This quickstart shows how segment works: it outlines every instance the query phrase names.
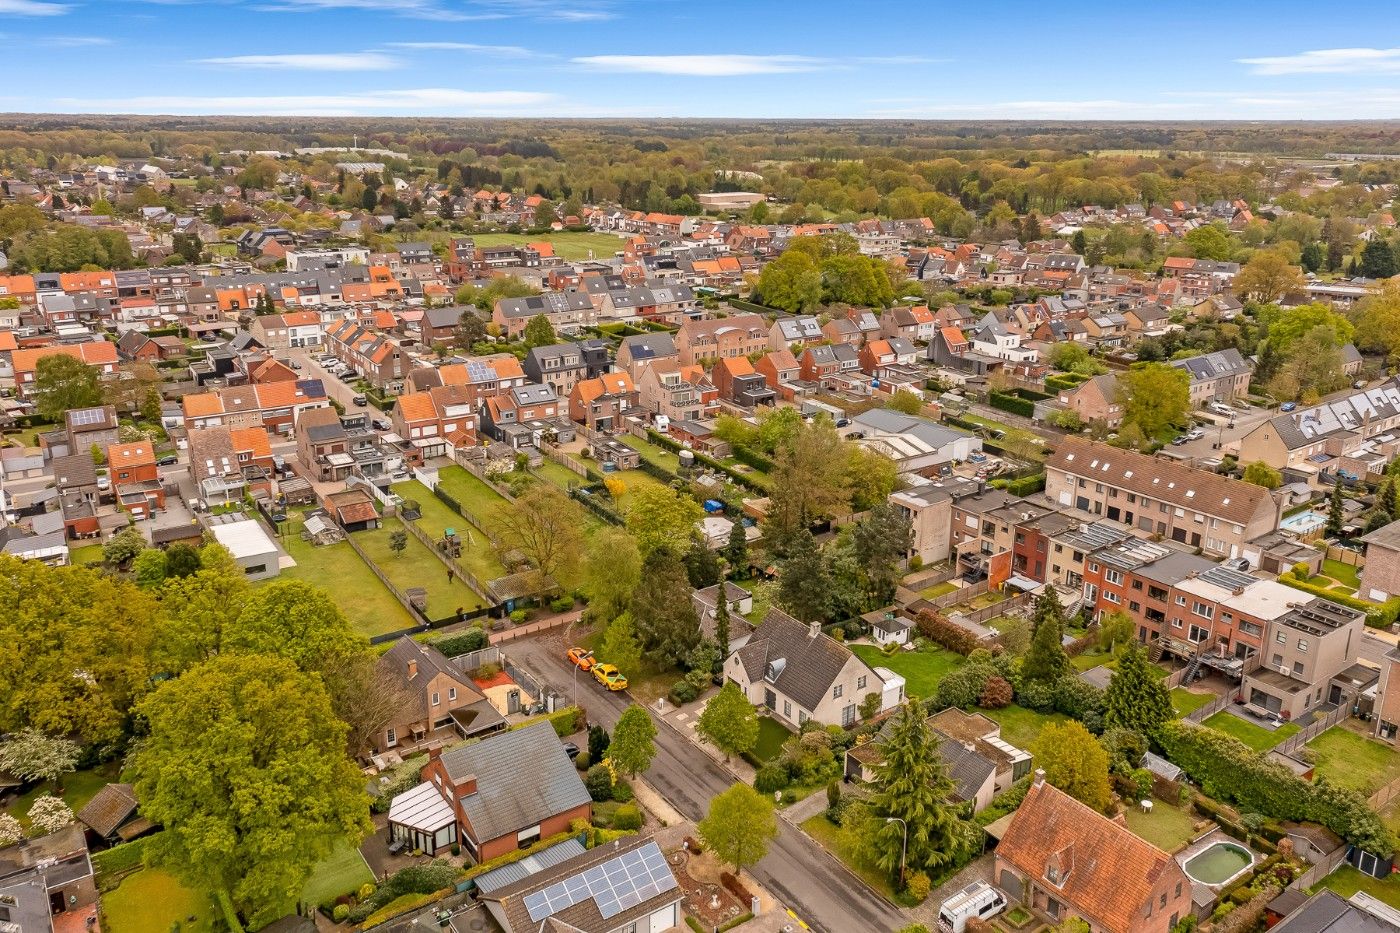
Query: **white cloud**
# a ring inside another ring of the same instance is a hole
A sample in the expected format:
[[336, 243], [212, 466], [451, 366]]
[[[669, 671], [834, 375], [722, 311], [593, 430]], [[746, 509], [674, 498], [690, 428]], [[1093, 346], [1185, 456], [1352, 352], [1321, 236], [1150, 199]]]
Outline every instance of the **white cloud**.
[[573, 22], [597, 21], [611, 19], [615, 15], [606, 7], [608, 0], [477, 0], [467, 3], [449, 4], [444, 0], [261, 0], [252, 7], [260, 11], [300, 13], [334, 10], [364, 10], [413, 18], [444, 21], [484, 21], [520, 18]]
[[825, 59], [793, 55], [755, 55], [715, 54], [711, 55], [598, 55], [573, 58], [572, 62], [600, 71], [712, 77], [809, 72], [829, 67]]
[[494, 19], [504, 18], [504, 14], [488, 13], [470, 15], [445, 8], [436, 0], [273, 0], [252, 7], [258, 11], [273, 12], [302, 13], [335, 10], [363, 10], [429, 20], [456, 21]]
[[93, 36], [54, 36], [39, 40], [42, 44], [53, 47], [66, 48], [93, 47], [110, 45], [113, 41], [107, 37]]
[[385, 44], [390, 47], [413, 50], [438, 51], [461, 51], [506, 57], [533, 57], [541, 54], [519, 46], [501, 46], [449, 41], [421, 41], [419, 42], [390, 42]]
[[1252, 66], [1252, 73], [1262, 75], [1327, 74], [1400, 74], [1400, 48], [1383, 49], [1371, 48], [1338, 48], [1307, 51], [1293, 55], [1237, 59], [1239, 63]]
[[0, 0], [0, 15], [45, 17], [63, 15], [71, 9], [71, 4], [51, 2], [47, 0]]
[[288, 96], [203, 96], [185, 95], [139, 96], [105, 99], [61, 98], [52, 102], [56, 111], [74, 113], [195, 114], [338, 116], [386, 114], [404, 115], [484, 116], [540, 115], [543, 107], [558, 100], [554, 94], [526, 91], [468, 91], [446, 88], [423, 88], [370, 91], [344, 94]]
[[954, 103], [932, 99], [885, 98], [866, 101], [873, 107], [862, 116], [897, 119], [1031, 119], [1072, 121], [1097, 120], [1247, 120], [1390, 119], [1400, 107], [1400, 93], [1393, 89], [1371, 88], [1272, 94], [1249, 91], [1166, 91], [1161, 99], [1145, 100], [1094, 99], [1090, 100], [1037, 100]]
[[336, 72], [343, 71], [378, 71], [391, 70], [401, 66], [397, 59], [379, 52], [352, 52], [348, 53], [319, 53], [261, 54], [198, 59], [195, 63], [249, 69], [314, 71]]

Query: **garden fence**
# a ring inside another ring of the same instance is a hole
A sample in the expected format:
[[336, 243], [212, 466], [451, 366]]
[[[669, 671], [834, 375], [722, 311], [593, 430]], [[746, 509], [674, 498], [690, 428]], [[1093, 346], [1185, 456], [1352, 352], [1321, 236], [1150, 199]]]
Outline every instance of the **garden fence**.
[[401, 590], [393, 583], [355, 539], [354, 535], [347, 533], [344, 538], [363, 562], [412, 617], [419, 619], [426, 623], [428, 620], [424, 611], [415, 606]]
[[465, 671], [472, 671], [486, 664], [501, 664], [502, 653], [500, 648], [492, 645], [483, 648], [450, 658], [453, 664], [459, 669]]
[[454, 560], [438, 550], [436, 543], [431, 540], [427, 534], [417, 527], [416, 522], [404, 519], [403, 523], [408, 532], [412, 535], [437, 556], [444, 566], [481, 598], [489, 607], [497, 604], [484, 587], [474, 576]]
[[1032, 604], [1033, 598], [1030, 593], [1020, 593], [1015, 596], [989, 605], [980, 609], [957, 613], [963, 620], [973, 623], [980, 623]]
[[1347, 707], [1341, 706], [1328, 713], [1324, 718], [1313, 723], [1286, 739], [1273, 749], [1281, 753], [1290, 755], [1321, 733], [1343, 721], [1350, 714]]
[[[1231, 701], [1231, 697], [1228, 693], [1218, 697], [1207, 704], [1187, 714], [1184, 718], [1188, 721], [1203, 724], [1204, 720], [1226, 708]], [[1187, 668], [1182, 668], [1179, 674], [1184, 674]]]
[[1373, 810], [1380, 810], [1398, 796], [1400, 796], [1400, 778], [1396, 778], [1370, 796], [1368, 802]]

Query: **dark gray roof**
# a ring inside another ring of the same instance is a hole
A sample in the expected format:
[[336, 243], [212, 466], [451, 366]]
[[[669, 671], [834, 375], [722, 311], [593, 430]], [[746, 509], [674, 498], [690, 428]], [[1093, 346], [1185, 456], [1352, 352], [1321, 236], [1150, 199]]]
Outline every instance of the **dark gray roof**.
[[56, 458], [52, 462], [52, 471], [59, 491], [79, 486], [92, 485], [97, 482], [96, 470], [89, 452], [85, 452]]
[[1170, 365], [1185, 370], [1193, 383], [1209, 381], [1228, 376], [1238, 375], [1253, 370], [1251, 365], [1234, 347], [1223, 350], [1174, 361]]
[[494, 839], [537, 824], [547, 818], [587, 804], [591, 799], [551, 724], [543, 722], [496, 735], [477, 743], [444, 752], [441, 762], [454, 782], [472, 774], [477, 780], [477, 792], [459, 800], [479, 841]]
[[827, 694], [847, 662], [853, 659], [862, 664], [847, 647], [818, 630], [814, 636], [811, 627], [775, 608], [770, 610], [750, 641], [737, 652], [751, 681], [765, 679], [808, 711], [814, 710]]
[[620, 349], [625, 347], [633, 360], [653, 359], [660, 357], [675, 357], [678, 352], [671, 334], [664, 332], [628, 336], [623, 339]]
[[1316, 894], [1301, 907], [1271, 929], [1276, 933], [1396, 933], [1400, 927], [1358, 906], [1349, 903], [1333, 892], [1325, 889]]
[[483, 893], [488, 893], [523, 880], [539, 872], [558, 865], [587, 851], [577, 839], [570, 838], [517, 861], [486, 872], [476, 877], [475, 882], [477, 889]]

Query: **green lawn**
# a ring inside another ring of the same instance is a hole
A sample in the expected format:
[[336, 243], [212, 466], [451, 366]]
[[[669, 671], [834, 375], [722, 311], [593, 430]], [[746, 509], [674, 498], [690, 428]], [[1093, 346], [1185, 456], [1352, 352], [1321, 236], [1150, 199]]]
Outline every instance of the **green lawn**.
[[329, 546], [317, 547], [301, 538], [299, 530], [293, 530], [280, 539], [288, 552], [297, 562], [295, 567], [284, 569], [276, 579], [300, 579], [314, 586], [324, 588], [356, 629], [367, 637], [414, 627], [418, 622], [374, 575], [347, 542], [342, 541]]
[[871, 869], [852, 860], [846, 851], [841, 836], [841, 829], [823, 814], [819, 814], [802, 822], [801, 827], [808, 835], [839, 860], [865, 883], [888, 901], [895, 902], [896, 897], [890, 878], [882, 872]]
[[508, 501], [485, 482], [460, 466], [450, 466], [439, 470], [440, 488], [454, 499], [484, 527], [492, 529], [499, 512], [508, 507]]
[[61, 783], [63, 790], [58, 794], [53, 785], [44, 782], [22, 794], [9, 800], [0, 810], [15, 817], [27, 828], [29, 824], [27, 814], [35, 799], [46, 794], [60, 796], [75, 814], [84, 806], [108, 783], [119, 781], [121, 764], [115, 760], [94, 767], [64, 775]]
[[13, 434], [6, 434], [3, 441], [7, 444], [30, 448], [38, 446], [37, 435], [50, 431], [58, 427], [57, 423], [41, 423], [34, 426], [23, 429]]
[[1178, 686], [1171, 691], [1173, 706], [1178, 717], [1184, 717], [1197, 709], [1207, 705], [1215, 699], [1214, 695], [1195, 692]]
[[1400, 776], [1400, 753], [1388, 746], [1359, 735], [1341, 726], [1336, 726], [1324, 732], [1306, 745], [1316, 753], [1316, 770], [1318, 775], [1325, 776], [1331, 783], [1357, 791], [1366, 797]]
[[145, 868], [127, 877], [116, 890], [102, 896], [103, 928], [108, 933], [166, 933], [177, 928], [183, 933], [210, 933], [214, 928], [215, 909], [209, 897], [187, 888], [166, 871], [156, 868]]
[[1358, 891], [1363, 891], [1395, 908], [1400, 909], [1400, 875], [1393, 874], [1385, 880], [1376, 879], [1359, 871], [1351, 866], [1344, 864], [1308, 892], [1311, 894], [1322, 888], [1328, 888], [1343, 898], [1349, 898]]
[[1233, 737], [1259, 752], [1267, 751], [1288, 737], [1300, 731], [1300, 727], [1294, 723], [1288, 722], [1271, 731], [1239, 718], [1228, 711], [1223, 710], [1206, 719], [1203, 724]]
[[587, 484], [588, 480], [567, 467], [553, 460], [546, 458], [542, 464], [532, 470], [534, 474], [567, 492], [571, 485]]
[[982, 713], [1001, 725], [1001, 739], [1024, 750], [1029, 750], [1045, 726], [1052, 723], [1062, 723], [1070, 718], [1060, 713], [1041, 713], [1013, 704], [998, 710], [981, 710]]
[[946, 675], [964, 664], [966, 659], [954, 652], [943, 649], [931, 649], [911, 651], [901, 650], [887, 657], [876, 645], [851, 645], [852, 651], [863, 661], [872, 667], [884, 667], [905, 678], [907, 695], [919, 698], [931, 698], [936, 692], [938, 684]]
[[1191, 839], [1194, 833], [1194, 822], [1190, 814], [1162, 800], [1156, 800], [1151, 813], [1144, 813], [1139, 805], [1125, 805], [1124, 814], [1129, 829], [1137, 835], [1167, 852], [1173, 852]]
[[485, 246], [539, 242], [551, 242], [556, 255], [567, 261], [582, 261], [592, 258], [602, 260], [609, 259], [625, 246], [625, 240], [613, 234], [584, 232], [563, 231], [554, 233], [537, 235], [502, 233], [476, 233], [471, 237], [478, 246]]
[[403, 498], [417, 500], [422, 514], [416, 525], [435, 542], [448, 527], [464, 540], [459, 563], [483, 584], [506, 574], [493, 545], [479, 531], [435, 496], [428, 488], [415, 480], [394, 485], [391, 490]]
[[101, 563], [103, 559], [103, 549], [101, 544], [92, 544], [79, 547], [70, 547], [70, 563], [75, 566], [82, 566], [92, 563]]
[[758, 718], [759, 728], [758, 740], [753, 750], [754, 756], [763, 761], [769, 761], [781, 754], [783, 743], [792, 737], [792, 733], [775, 719], [769, 716], [762, 716]]
[[303, 903], [318, 904], [354, 891], [363, 884], [373, 882], [374, 878], [358, 848], [342, 839], [330, 855], [316, 866], [303, 888], [301, 898]]
[[1349, 587], [1354, 591], [1360, 588], [1359, 569], [1354, 566], [1330, 559], [1324, 559], [1322, 569], [1322, 573]]
[[679, 459], [677, 453], [631, 434], [625, 434], [617, 437], [620, 442], [637, 450], [646, 460], [671, 472], [677, 471], [679, 467]]
[[[619, 470], [610, 475], [621, 479], [626, 486], [628, 492], [635, 492], [647, 487], [657, 487], [671, 489], [669, 485], [656, 477], [640, 469]], [[627, 493], [625, 493], [621, 505], [624, 512], [627, 505]]]
[[920, 591], [919, 595], [924, 598], [930, 600], [954, 591], [959, 588], [958, 584], [952, 581], [944, 581], [944, 582], [933, 585]]
[[433, 619], [446, 618], [460, 607], [470, 610], [486, 604], [476, 593], [458, 581], [448, 579], [445, 569], [432, 551], [411, 535], [407, 535], [407, 548], [397, 557], [388, 545], [393, 532], [403, 527], [402, 521], [396, 517], [386, 519], [382, 528], [354, 533], [356, 541], [370, 558], [400, 591], [406, 593], [410, 587], [424, 587], [427, 591], [427, 615]]

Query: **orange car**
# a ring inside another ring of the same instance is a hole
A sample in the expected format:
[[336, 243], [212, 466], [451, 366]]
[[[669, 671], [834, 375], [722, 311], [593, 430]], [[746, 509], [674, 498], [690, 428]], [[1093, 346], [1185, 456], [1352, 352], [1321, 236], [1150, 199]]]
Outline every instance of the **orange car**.
[[591, 651], [580, 647], [570, 647], [567, 652], [567, 657], [569, 661], [581, 669], [586, 672], [591, 670], [595, 663], [595, 659]]

